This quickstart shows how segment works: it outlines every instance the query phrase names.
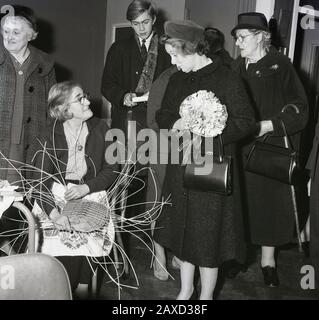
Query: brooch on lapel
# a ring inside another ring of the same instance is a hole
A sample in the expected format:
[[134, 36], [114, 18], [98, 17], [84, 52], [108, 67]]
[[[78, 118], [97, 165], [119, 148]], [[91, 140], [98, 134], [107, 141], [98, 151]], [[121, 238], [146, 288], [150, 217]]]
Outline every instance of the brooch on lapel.
[[277, 64], [275, 64], [270, 67], [271, 70], [275, 70], [279, 69], [279, 65]]
[[258, 70], [257, 69], [256, 74], [259, 78], [261, 75], [261, 74], [260, 70]]

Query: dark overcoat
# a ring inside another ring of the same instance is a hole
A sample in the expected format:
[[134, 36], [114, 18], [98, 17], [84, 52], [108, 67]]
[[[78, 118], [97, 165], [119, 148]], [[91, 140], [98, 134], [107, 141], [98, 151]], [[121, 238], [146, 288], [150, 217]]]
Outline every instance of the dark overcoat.
[[[289, 59], [271, 47], [269, 53], [256, 63], [250, 64], [246, 71], [245, 59], [240, 57], [234, 62], [233, 67], [236, 72], [240, 74], [243, 79], [252, 102], [254, 108], [257, 121], [272, 120], [274, 131], [266, 141], [275, 145], [284, 146], [284, 134], [281, 119], [285, 125], [290, 139], [297, 152], [300, 148], [300, 136], [307, 123], [308, 117], [308, 104], [304, 89]], [[291, 186], [245, 171], [245, 177], [251, 240], [255, 244], [270, 246], [284, 245], [293, 239], [294, 232], [294, 210]], [[244, 161], [254, 139], [252, 136], [243, 149]], [[294, 104], [299, 110], [298, 115], [292, 107], [287, 108], [285, 112], [281, 111], [286, 104]]]
[[[30, 163], [35, 150], [33, 148], [36, 137], [44, 132], [46, 128], [47, 110], [47, 103], [48, 93], [52, 85], [56, 82], [55, 77], [54, 65], [52, 60], [49, 55], [29, 45], [31, 53], [31, 61], [26, 76], [24, 91], [24, 113], [23, 117], [24, 133], [24, 144], [26, 163]], [[11, 137], [11, 132], [13, 111], [15, 95], [16, 77], [16, 72], [9, 53], [1, 44], [0, 49], [0, 150], [5, 156], [9, 156]], [[0, 179], [6, 179], [8, 164], [5, 160], [0, 160]]]
[[[235, 150], [235, 143], [252, 132], [255, 126], [253, 111], [250, 106], [248, 98], [240, 78], [228, 68], [223, 66], [220, 59], [215, 59], [213, 63], [197, 71], [186, 74], [180, 71], [171, 76], [161, 108], [155, 115], [160, 128], [169, 129], [180, 118], [179, 109], [182, 102], [186, 97], [200, 90], [212, 91], [220, 99], [221, 103], [226, 105], [228, 113], [227, 125], [222, 134], [226, 154], [232, 156], [234, 165], [233, 176], [233, 193], [228, 196], [224, 196], [208, 192], [202, 192], [185, 189], [183, 185], [183, 175], [185, 166], [173, 164], [168, 165], [163, 189], [164, 197], [171, 195], [171, 204], [164, 207], [161, 215], [157, 221], [154, 236], [155, 241], [172, 250], [176, 256], [193, 264], [205, 267], [217, 267], [225, 261], [235, 259], [242, 261], [244, 257], [243, 226], [241, 207], [241, 198]], [[213, 152], [217, 152], [216, 145]]]
[[[112, 128], [119, 128], [125, 131], [126, 125], [127, 114], [128, 108], [122, 104], [123, 102], [125, 94], [131, 92], [135, 92], [139, 80], [144, 66], [141, 56], [139, 47], [136, 39], [133, 35], [130, 39], [115, 42], [110, 48], [107, 55], [102, 81], [102, 94], [112, 105]], [[154, 80], [166, 69], [170, 66], [170, 58], [163, 46], [158, 45], [158, 54]], [[142, 104], [132, 108], [133, 116], [133, 120], [137, 120], [144, 123], [146, 128], [146, 104]]]

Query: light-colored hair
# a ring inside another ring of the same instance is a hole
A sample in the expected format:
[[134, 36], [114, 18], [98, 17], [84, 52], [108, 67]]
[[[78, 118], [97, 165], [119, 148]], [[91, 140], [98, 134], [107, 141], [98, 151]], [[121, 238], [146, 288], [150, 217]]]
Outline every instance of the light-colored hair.
[[12, 18], [18, 21], [23, 21], [27, 24], [28, 28], [27, 32], [28, 31], [30, 35], [30, 41], [35, 40], [37, 38], [38, 32], [35, 31], [31, 23], [25, 18], [21, 16], [6, 16], [2, 22], [1, 25], [1, 35], [3, 32], [3, 26], [8, 18]]
[[174, 38], [170, 38], [169, 36], [165, 35], [161, 36], [160, 40], [161, 44], [168, 44], [179, 51], [182, 55], [191, 55], [196, 53], [200, 55], [204, 55], [208, 56], [210, 52], [210, 45], [207, 38], [205, 32], [203, 35], [204, 37], [197, 42], [195, 43], [188, 41], [180, 39]]
[[51, 88], [48, 95], [48, 111], [51, 118], [59, 120], [63, 122], [72, 118], [73, 116], [69, 111], [69, 106], [68, 101], [70, 98], [74, 89], [77, 88], [83, 88], [78, 83], [71, 81], [64, 81], [66, 82], [61, 82], [54, 85]]
[[266, 50], [266, 52], [268, 52], [271, 45], [271, 33], [266, 31], [255, 29], [247, 29], [252, 33], [257, 34], [261, 34], [262, 36], [261, 44], [262, 48]]

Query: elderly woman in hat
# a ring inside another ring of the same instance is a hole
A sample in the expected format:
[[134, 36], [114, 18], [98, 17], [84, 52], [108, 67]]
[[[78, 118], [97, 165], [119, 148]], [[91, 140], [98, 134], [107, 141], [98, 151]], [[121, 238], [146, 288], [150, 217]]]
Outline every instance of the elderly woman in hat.
[[[0, 45], [0, 125], [1, 129], [0, 148], [0, 168], [0, 179], [7, 180], [11, 183], [21, 185], [21, 171], [17, 171], [23, 162], [30, 163], [33, 154], [32, 143], [38, 134], [44, 133], [46, 122], [46, 104], [48, 93], [50, 88], [55, 82], [55, 73], [52, 59], [45, 53], [30, 45], [30, 42], [36, 38], [38, 33], [36, 19], [33, 12], [30, 8], [19, 6], [12, 6], [13, 10], [1, 18], [1, 28], [2, 42]], [[4, 214], [11, 216], [11, 211]]]
[[[251, 137], [244, 148], [244, 155], [250, 150], [251, 145], [257, 138], [269, 135], [267, 142], [279, 146], [284, 146], [284, 131], [281, 123], [283, 122], [295, 149], [299, 151], [300, 136], [307, 123], [308, 113], [307, 99], [302, 85], [288, 57], [284, 56], [271, 46], [271, 36], [265, 16], [261, 13], [251, 12], [238, 15], [238, 24], [231, 32], [235, 39], [240, 51], [240, 55], [233, 65], [234, 70], [241, 76], [244, 81], [254, 107], [258, 123], [255, 135]], [[246, 171], [245, 175], [251, 242], [261, 246], [261, 267], [266, 285], [272, 287], [277, 286], [279, 282], [276, 266], [275, 255], [275, 248], [288, 243], [293, 239], [294, 229], [294, 221], [295, 199], [290, 186]]]
[[[221, 136], [224, 144], [224, 152], [232, 157], [234, 161], [233, 193], [227, 196], [209, 192], [187, 189], [183, 187], [183, 174], [186, 166], [179, 164], [168, 164], [163, 189], [164, 196], [171, 195], [172, 205], [165, 206], [156, 224], [154, 235], [155, 241], [167, 248], [182, 261], [180, 269], [181, 281], [181, 288], [177, 300], [190, 299], [195, 290], [194, 281], [195, 267], [199, 267], [201, 282], [201, 288], [200, 299], [212, 299], [217, 279], [219, 266], [224, 262], [234, 259], [243, 260], [244, 253], [240, 191], [236, 164], [235, 143], [250, 133], [255, 124], [252, 110], [242, 83], [238, 76], [225, 66], [220, 59], [210, 58], [209, 43], [204, 29], [191, 21], [167, 21], [165, 25], [165, 34], [162, 38], [166, 50], [171, 57], [171, 61], [180, 70], [171, 76], [166, 91], [160, 110], [156, 114], [156, 118], [159, 128], [179, 130], [181, 122], [179, 112], [181, 104], [185, 98], [201, 90], [206, 90], [215, 94], [226, 107], [229, 115], [226, 126]], [[217, 152], [217, 145], [214, 144], [214, 152]]]

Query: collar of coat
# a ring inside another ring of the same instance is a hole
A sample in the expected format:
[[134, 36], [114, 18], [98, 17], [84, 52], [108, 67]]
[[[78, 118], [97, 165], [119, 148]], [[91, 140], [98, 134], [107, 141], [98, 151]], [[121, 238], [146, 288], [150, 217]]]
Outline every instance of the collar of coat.
[[222, 62], [220, 58], [220, 57], [215, 56], [217, 57], [212, 57], [212, 63], [211, 63], [204, 67], [196, 71], [188, 72], [190, 73], [184, 73], [182, 70], [178, 71], [179, 74], [182, 74], [186, 81], [188, 79], [192, 82], [195, 78], [196, 79], [208, 76], [209, 77], [213, 73], [220, 67], [222, 66]]
[[[87, 120], [86, 122], [88, 129], [88, 130], [90, 133], [96, 128], [101, 119], [97, 118], [93, 116], [93, 117]], [[57, 135], [63, 136], [65, 135], [64, 131], [63, 122], [59, 121], [57, 121], [54, 129], [54, 133]], [[50, 127], [53, 127], [54, 125], [54, 121], [53, 121], [50, 123]]]
[[[46, 53], [38, 49], [31, 45], [29, 45], [30, 53], [32, 59], [31, 64], [35, 66], [33, 67], [38, 67], [38, 71], [42, 76], [46, 76], [52, 69], [54, 65], [54, 64], [50, 56]], [[11, 59], [9, 55], [10, 54], [1, 44], [0, 49], [0, 65], [1, 65], [6, 61], [10, 61], [11, 63]], [[30, 68], [32, 67], [30, 64]]]
[[[274, 47], [270, 47], [269, 52], [261, 59], [257, 63], [253, 65], [253, 72], [248, 74], [251, 77], [256, 78], [273, 75], [274, 74], [280, 72], [285, 69], [287, 64], [290, 64], [290, 61], [288, 57], [284, 55], [277, 51]], [[236, 72], [241, 73], [242, 70], [246, 70], [245, 59], [240, 56], [233, 63], [232, 67]]]

